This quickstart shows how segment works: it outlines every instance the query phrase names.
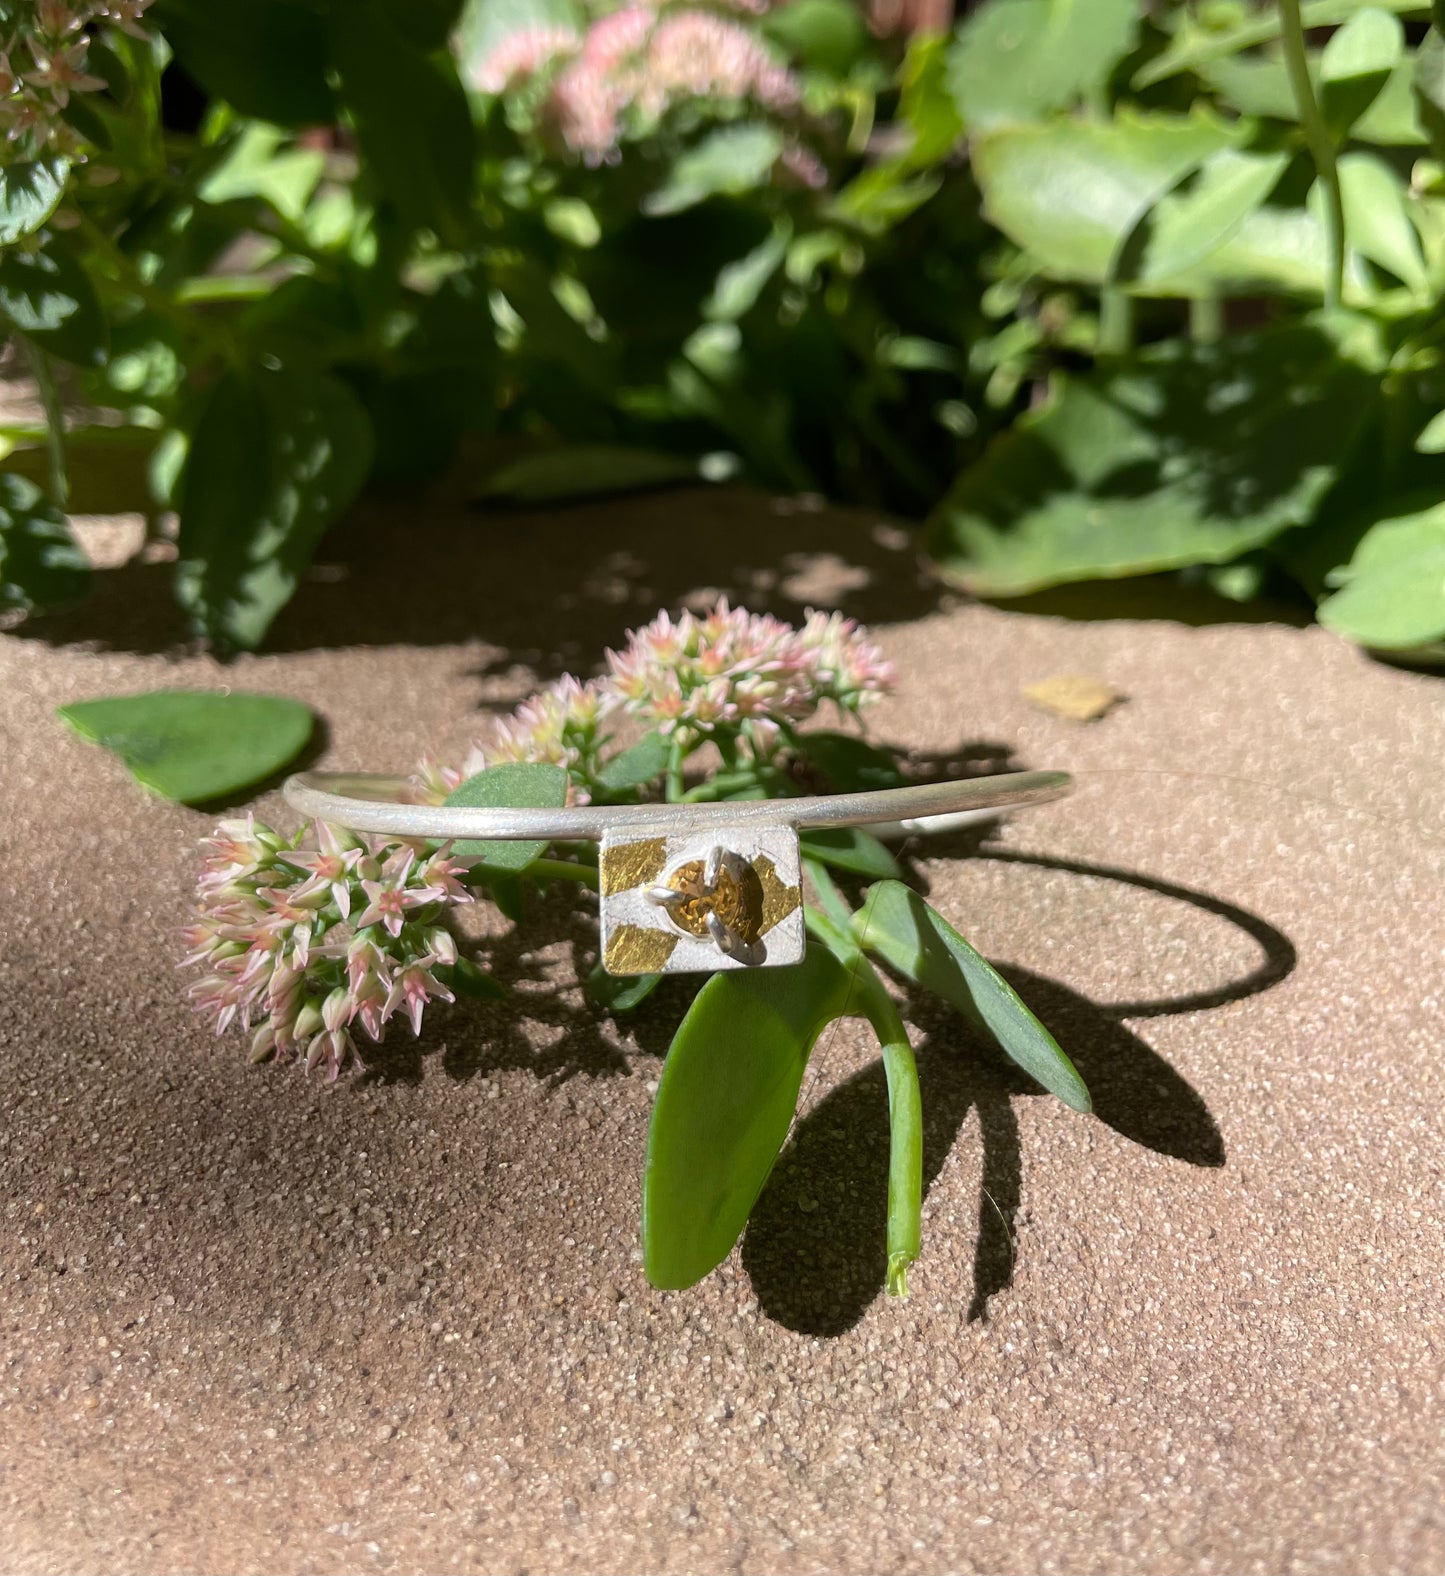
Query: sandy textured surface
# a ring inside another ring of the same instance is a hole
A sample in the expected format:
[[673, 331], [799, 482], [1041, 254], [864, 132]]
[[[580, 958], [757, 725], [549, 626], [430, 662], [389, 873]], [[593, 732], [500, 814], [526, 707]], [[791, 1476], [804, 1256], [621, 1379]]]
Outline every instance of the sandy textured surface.
[[[1432, 1572], [1445, 1568], [1445, 1202], [1441, 745], [1445, 683], [1376, 665], [1319, 630], [1118, 618], [1087, 623], [953, 603], [920, 581], [895, 527], [701, 494], [520, 519], [357, 523], [278, 626], [275, 652], [224, 669], [176, 653], [161, 564], [112, 571], [88, 610], [0, 641], [0, 1038], [5, 1116], [0, 1138], [0, 1566], [8, 1572], [690, 1571]], [[465, 740], [481, 707], [514, 702], [538, 676], [591, 662], [637, 618], [719, 587], [786, 614], [821, 596], [873, 620], [904, 681], [875, 724], [930, 771], [1002, 763], [1076, 768], [1080, 793], [916, 868], [939, 906], [1009, 971], [1092, 1084], [1099, 1114], [1081, 1119], [1025, 1085], [939, 1010], [913, 1003], [928, 1125], [926, 1238], [906, 1305], [883, 1299], [884, 1086], [861, 1027], [845, 1023], [819, 1047], [801, 1121], [737, 1255], [693, 1292], [651, 1293], [637, 1263], [638, 1187], [651, 1091], [682, 993], [662, 992], [629, 1028], [589, 1017], [569, 985], [586, 926], [547, 911], [510, 947], [516, 1006], [437, 1013], [418, 1052], [400, 1041], [378, 1076], [329, 1090], [287, 1071], [248, 1070], [239, 1042], [209, 1040], [188, 1017], [173, 962], [202, 815], [155, 801], [51, 719], [54, 705], [108, 691], [225, 682], [301, 696], [326, 718], [325, 762], [388, 769]], [[1030, 705], [1022, 689], [1067, 672], [1103, 680], [1129, 697], [1099, 723], [1073, 724]]]

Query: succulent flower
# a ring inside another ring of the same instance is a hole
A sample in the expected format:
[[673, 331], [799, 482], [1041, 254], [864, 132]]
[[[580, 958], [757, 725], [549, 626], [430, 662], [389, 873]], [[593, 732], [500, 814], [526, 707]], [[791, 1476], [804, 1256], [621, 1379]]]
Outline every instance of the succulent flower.
[[[204, 971], [189, 990], [193, 1006], [221, 1033], [236, 1025], [250, 1031], [252, 1059], [294, 1061], [333, 1078], [359, 1057], [355, 1033], [379, 1043], [398, 1012], [419, 1034], [427, 1005], [454, 1000], [449, 971], [459, 967], [459, 950], [446, 918], [473, 898], [465, 865], [446, 847], [413, 840], [365, 838], [318, 821], [289, 838], [248, 816], [223, 820], [202, 843], [195, 916], [183, 932], [184, 964]], [[706, 613], [661, 614], [608, 655], [605, 676], [585, 682], [569, 675], [542, 689], [473, 744], [459, 766], [426, 759], [411, 778], [413, 796], [437, 803], [476, 772], [510, 761], [564, 766], [573, 802], [584, 802], [610, 755], [620, 748], [609, 724], [624, 712], [673, 739], [684, 754], [708, 738], [746, 744], [754, 761], [773, 754], [787, 726], [805, 721], [830, 702], [852, 712], [893, 686], [892, 668], [860, 626], [836, 613], [810, 612], [801, 628], [730, 605], [724, 598]]]

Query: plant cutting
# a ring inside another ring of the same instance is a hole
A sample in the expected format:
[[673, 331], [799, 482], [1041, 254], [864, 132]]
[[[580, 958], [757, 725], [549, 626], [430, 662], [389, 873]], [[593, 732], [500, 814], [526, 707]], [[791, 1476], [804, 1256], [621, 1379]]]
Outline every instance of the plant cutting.
[[790, 1128], [807, 1063], [822, 1030], [841, 1017], [865, 1017], [878, 1037], [889, 1086], [888, 1290], [904, 1296], [921, 1229], [922, 1115], [913, 1051], [888, 975], [942, 996], [1035, 1079], [1078, 1111], [1090, 1098], [1073, 1065], [1004, 979], [907, 883], [878, 831], [931, 832], [1068, 791], [1064, 773], [1020, 773], [959, 783], [906, 784], [893, 756], [854, 733], [812, 727], [826, 707], [851, 720], [894, 683], [891, 668], [862, 628], [836, 614], [810, 613], [801, 629], [721, 603], [705, 614], [661, 615], [609, 655], [603, 678], [562, 678], [500, 722], [457, 764], [427, 758], [404, 779], [306, 773], [287, 782], [287, 799], [311, 818], [292, 834], [247, 818], [224, 821], [206, 841], [185, 960], [205, 970], [190, 990], [195, 1007], [222, 1033], [234, 1026], [249, 1034], [252, 1059], [290, 1062], [334, 1080], [401, 1016], [418, 1035], [429, 1005], [465, 994], [504, 996], [507, 986], [455, 923], [466, 906], [487, 902], [515, 922], [529, 889], [565, 886], [601, 911], [597, 963], [584, 984], [595, 1005], [618, 1014], [637, 1008], [666, 973], [709, 974], [677, 1029], [658, 1084], [643, 1182], [643, 1253], [648, 1280], [664, 1289], [693, 1285], [725, 1258], [744, 1227]]

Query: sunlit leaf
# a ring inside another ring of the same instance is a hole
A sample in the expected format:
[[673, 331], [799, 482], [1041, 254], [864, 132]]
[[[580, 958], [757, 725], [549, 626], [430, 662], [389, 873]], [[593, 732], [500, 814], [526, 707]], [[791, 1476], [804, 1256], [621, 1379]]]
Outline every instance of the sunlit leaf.
[[104, 357], [108, 338], [106, 321], [89, 275], [62, 241], [52, 235], [33, 251], [10, 246], [0, 258], [0, 311], [13, 327], [57, 358], [83, 365], [97, 365]]
[[1073, 0], [1062, 5], [1051, 0], [992, 0], [971, 13], [959, 28], [948, 57], [948, 80], [958, 109], [971, 132], [979, 132], [1004, 123], [1029, 121], [1100, 93], [1118, 61], [1134, 48], [1141, 10], [1133, 0]]
[[669, 739], [658, 731], [649, 733], [630, 747], [608, 760], [598, 773], [598, 781], [604, 788], [616, 792], [644, 785], [653, 781], [665, 771], [669, 761], [671, 748]]
[[1032, 1077], [1075, 1110], [1086, 1112], [1092, 1108], [1088, 1091], [1070, 1060], [1004, 979], [921, 896], [897, 882], [883, 882], [871, 889], [866, 905], [855, 918], [854, 928], [861, 945], [915, 984], [945, 997]]
[[742, 195], [766, 183], [785, 145], [781, 131], [762, 123], [746, 123], [719, 127], [677, 157], [665, 181], [642, 201], [642, 210], [649, 215], [672, 215], [717, 195]]
[[1406, 650], [1445, 639], [1445, 504], [1435, 502], [1417, 512], [1378, 519], [1362, 536], [1349, 563], [1330, 577], [1341, 588], [1320, 603], [1317, 614], [1322, 624], [1362, 644], [1384, 650]]
[[1404, 54], [1404, 30], [1398, 18], [1379, 7], [1370, 7], [1357, 12], [1327, 40], [1319, 60], [1321, 111], [1335, 139], [1342, 139], [1377, 99]]
[[716, 973], [699, 993], [675, 1035], [662, 1072], [650, 1127], [643, 1192], [642, 1233], [645, 1271], [652, 1285], [669, 1290], [693, 1285], [724, 1260], [743, 1229], [789, 1131], [809, 1054], [823, 1027], [849, 1009], [850, 975], [828, 950], [813, 946], [797, 967]]
[[1130, 113], [1109, 121], [1062, 120], [1006, 127], [978, 140], [972, 162], [985, 196], [985, 215], [1056, 277], [1102, 284], [1112, 280], [1123, 247], [1156, 202], [1208, 159], [1240, 141], [1240, 130], [1206, 115], [1184, 117]]
[[68, 160], [51, 157], [38, 161], [0, 164], [0, 245], [10, 245], [41, 228], [58, 206], [69, 170]]
[[[1429, 289], [1429, 279], [1418, 235], [1410, 218], [1407, 184], [1379, 156], [1353, 151], [1338, 158], [1338, 172], [1345, 217], [1345, 231], [1350, 247], [1400, 279], [1409, 289], [1421, 294]], [[1321, 195], [1318, 183], [1311, 193], [1312, 207], [1320, 203]]]
[[874, 879], [900, 877], [902, 873], [888, 848], [877, 838], [861, 827], [841, 827], [806, 831], [801, 834], [801, 844], [804, 852], [829, 866]]
[[233, 691], [157, 691], [149, 693], [77, 702], [59, 709], [58, 715], [80, 735], [117, 755], [137, 780], [158, 794], [185, 804], [201, 803], [233, 794], [267, 778], [291, 762], [307, 744], [315, 724], [310, 709], [301, 702], [276, 696]]
[[[505, 763], [484, 769], [459, 785], [444, 801], [449, 806], [484, 807], [559, 808], [567, 802], [567, 773], [562, 767], [540, 763]], [[547, 849], [546, 840], [496, 840], [462, 839], [453, 844], [456, 855], [491, 871], [514, 874], [523, 871]]]

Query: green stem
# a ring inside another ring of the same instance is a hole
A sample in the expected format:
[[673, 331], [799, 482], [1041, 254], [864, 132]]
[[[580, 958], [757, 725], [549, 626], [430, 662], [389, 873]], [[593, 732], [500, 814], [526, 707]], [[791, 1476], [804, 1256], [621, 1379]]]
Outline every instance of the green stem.
[[1210, 345], [1218, 343], [1223, 335], [1223, 316], [1222, 303], [1217, 295], [1211, 293], [1191, 298], [1189, 322], [1191, 340], [1197, 345]]
[[[856, 989], [861, 1006], [880, 1041], [888, 1088], [890, 1115], [890, 1151], [887, 1220], [887, 1290], [890, 1296], [907, 1297], [907, 1268], [918, 1256], [921, 1245], [922, 1164], [922, 1109], [915, 1057], [897, 1007], [873, 964], [859, 951], [846, 920], [841, 928], [830, 916], [808, 906], [804, 914], [809, 932], [831, 950], [851, 973], [850, 1002]], [[807, 861], [810, 875], [816, 879], [816, 861]]]
[[802, 857], [802, 864], [814, 888], [823, 912], [840, 930], [842, 936], [851, 938], [852, 912], [830, 873], [822, 862], [804, 853]]
[[64, 411], [58, 395], [48, 358], [43, 351], [22, 337], [26, 355], [36, 382], [46, 421], [46, 441], [49, 461], [51, 500], [58, 509], [65, 510], [69, 501], [68, 478], [66, 460]]
[[174, 323], [188, 337], [227, 360], [234, 359], [235, 346], [230, 336], [207, 321], [200, 314], [189, 310], [145, 279], [136, 263], [99, 224], [82, 211], [79, 217], [79, 230], [89, 243], [100, 252], [118, 277], [119, 286], [138, 297], [151, 309]]
[[1122, 357], [1133, 348], [1135, 311], [1133, 298], [1125, 291], [1115, 286], [1107, 286], [1101, 291], [1098, 339], [1098, 351], [1101, 356]]
[[1331, 308], [1338, 307], [1342, 299], [1345, 247], [1344, 212], [1333, 139], [1322, 115], [1309, 72], [1308, 60], [1299, 0], [1280, 0], [1281, 36], [1288, 74], [1300, 121], [1316, 167], [1317, 176], [1324, 190], [1329, 269], [1325, 289], [1325, 305]]
[[548, 858], [539, 858], [526, 867], [524, 875], [537, 879], [572, 880], [597, 890], [599, 882], [598, 871], [595, 866]]
[[682, 768], [685, 753], [681, 731], [674, 732], [670, 742], [665, 783], [665, 797], [668, 802], [680, 802], [684, 796], [684, 786]]

